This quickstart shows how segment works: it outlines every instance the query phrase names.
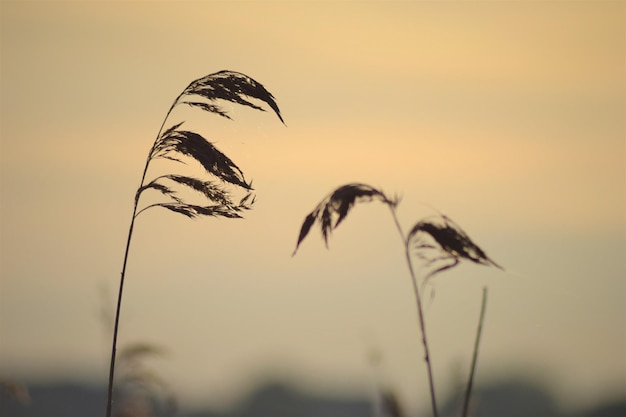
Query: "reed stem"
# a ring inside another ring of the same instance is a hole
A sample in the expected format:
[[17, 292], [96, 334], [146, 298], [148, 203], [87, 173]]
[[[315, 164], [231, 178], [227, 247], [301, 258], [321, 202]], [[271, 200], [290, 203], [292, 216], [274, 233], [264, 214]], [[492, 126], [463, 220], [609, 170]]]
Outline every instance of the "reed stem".
[[425, 323], [419, 288], [410, 255], [409, 246], [408, 242], [400, 225], [395, 210], [395, 206], [389, 205], [397, 229], [403, 241], [406, 259], [409, 270], [411, 276], [418, 314], [418, 319], [422, 335], [422, 343], [424, 347], [425, 354], [424, 359], [426, 363], [428, 376], [433, 415], [435, 417], [439, 417], [437, 406], [433, 374], [429, 347], [427, 339]]
[[[122, 297], [129, 251], [133, 233], [135, 220], [139, 212], [137, 212], [140, 193], [144, 185], [154, 146], [154, 143], [148, 155], [142, 175], [140, 184], [135, 195], [133, 211], [129, 228], [127, 240], [120, 279], [117, 302], [113, 334], [111, 354], [108, 385], [107, 396], [107, 400], [106, 417], [112, 417], [112, 412], [113, 392], [118, 333], [121, 309]], [[168, 111], [164, 119], [157, 135], [157, 139], [160, 137], [166, 122], [173, 109], [178, 103], [179, 99], [183, 96], [184, 91], [175, 100]]]
[[483, 287], [482, 302], [480, 316], [474, 347], [473, 355], [469, 377], [466, 389], [462, 413], [462, 417], [467, 417], [469, 407], [469, 403], [473, 382], [478, 355], [479, 347], [484, 319], [486, 309], [487, 297], [487, 287]]

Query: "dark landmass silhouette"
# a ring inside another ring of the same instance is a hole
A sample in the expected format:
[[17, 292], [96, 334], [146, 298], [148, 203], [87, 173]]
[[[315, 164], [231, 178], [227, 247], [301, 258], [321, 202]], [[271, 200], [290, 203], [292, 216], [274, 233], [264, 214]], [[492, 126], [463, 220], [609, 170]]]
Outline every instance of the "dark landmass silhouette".
[[[372, 399], [367, 397], [352, 397], [328, 396], [303, 391], [281, 382], [267, 381], [228, 411], [213, 411], [209, 409], [177, 412], [175, 416], [184, 417], [374, 417], [375, 413]], [[619, 398], [573, 413], [564, 413], [546, 388], [523, 379], [513, 379], [476, 387], [472, 398], [471, 413], [472, 417], [626, 417], [626, 394]], [[26, 383], [29, 398], [27, 403], [5, 390], [0, 393], [0, 417], [99, 417], [104, 415], [106, 400], [106, 387], [77, 382]], [[441, 415], [446, 417], [459, 416], [462, 397], [458, 394], [442, 403]], [[158, 416], [173, 415], [158, 409], [144, 416]], [[431, 410], [426, 406], [418, 416], [430, 416]]]

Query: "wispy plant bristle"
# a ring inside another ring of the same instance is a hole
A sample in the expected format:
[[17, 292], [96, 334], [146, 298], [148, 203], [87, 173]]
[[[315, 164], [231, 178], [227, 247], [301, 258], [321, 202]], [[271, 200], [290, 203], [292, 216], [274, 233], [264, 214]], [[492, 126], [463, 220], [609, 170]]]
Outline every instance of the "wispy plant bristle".
[[153, 149], [152, 158], [166, 157], [169, 159], [176, 159], [172, 156], [177, 153], [197, 160], [204, 168], [209, 173], [224, 181], [241, 187], [247, 189], [251, 188], [250, 184], [245, 180], [244, 175], [240, 168], [229, 158], [221, 152], [210, 142], [205, 139], [202, 135], [189, 131], [174, 130], [159, 138]]
[[195, 218], [201, 216], [235, 218], [241, 218], [242, 216], [241, 212], [252, 209], [253, 200], [249, 203], [244, 202], [237, 205], [230, 205], [216, 204], [203, 206], [195, 204], [191, 204], [182, 202], [173, 202], [155, 203], [145, 208], [154, 207], [162, 207], [174, 212], [182, 214], [190, 218]]
[[[213, 102], [217, 100], [223, 100], [250, 107], [254, 109], [264, 111], [264, 109], [248, 100], [247, 98], [252, 98], [260, 100], [266, 103], [276, 114], [281, 121], [284, 122], [277, 104], [273, 96], [263, 85], [246, 75], [235, 71], [224, 70], [213, 74], [208, 75], [194, 81], [183, 91], [183, 95], [195, 95], [200, 96]], [[203, 104], [199, 102], [187, 102], [190, 104], [211, 112], [217, 113], [225, 117], [230, 118], [225, 111], [221, 110], [215, 103]]]
[[184, 101], [183, 104], [187, 104], [193, 107], [198, 107], [203, 110], [208, 112], [215, 113], [219, 115], [228, 119], [232, 119], [227, 113], [218, 106], [214, 104], [204, 103], [206, 102], [200, 102]]
[[430, 218], [421, 220], [413, 226], [407, 236], [407, 245], [413, 249], [413, 253], [419, 258], [425, 261], [427, 266], [431, 266], [438, 262], [443, 264], [428, 274], [430, 276], [456, 266], [460, 260], [465, 259], [478, 264], [504, 269], [488, 257], [484, 251], [470, 239], [468, 235], [454, 222], [444, 214]]
[[296, 253], [300, 244], [308, 234], [311, 228], [316, 221], [320, 223], [321, 231], [326, 245], [328, 245], [328, 238], [332, 230], [336, 229], [339, 225], [346, 217], [351, 208], [358, 202], [368, 202], [376, 200], [393, 207], [397, 204], [397, 199], [390, 199], [380, 190], [366, 184], [358, 183], [351, 183], [338, 188], [321, 201], [312, 212], [306, 216], [301, 228], [296, 246], [292, 256]]

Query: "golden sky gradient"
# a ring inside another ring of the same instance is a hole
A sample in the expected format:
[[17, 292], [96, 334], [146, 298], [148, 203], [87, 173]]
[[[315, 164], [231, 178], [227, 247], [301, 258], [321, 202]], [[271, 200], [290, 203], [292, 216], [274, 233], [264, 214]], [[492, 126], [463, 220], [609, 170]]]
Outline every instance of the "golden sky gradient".
[[145, 340], [165, 346], [172, 354], [156, 365], [187, 404], [230, 399], [264, 373], [287, 373], [303, 384], [367, 390], [373, 379], [366, 357], [371, 348], [384, 352], [386, 377], [414, 408], [426, 401], [425, 380], [412, 297], [399, 239], [387, 212], [376, 205], [357, 207], [334, 235], [327, 252], [316, 232], [307, 239], [295, 259], [290, 257], [302, 219], [332, 188], [353, 181], [367, 182], [404, 197], [399, 211], [405, 230], [435, 207], [453, 217], [509, 274], [466, 264], [441, 276], [426, 315], [433, 343], [436, 377], [443, 391], [451, 388], [456, 367], [467, 369], [483, 284], [491, 288], [478, 381], [521, 370], [548, 381], [570, 407], [610, 393], [626, 383], [626, 273], [625, 6], [621, 1], [557, 2], [31, 2], [1, 2], [1, 158], [0, 369], [17, 377], [74, 372], [106, 380], [108, 337], [97, 311], [113, 304], [133, 198], [147, 152], [173, 99], [193, 79], [224, 69], [242, 71], [265, 85], [276, 97], [287, 126], [273, 115], [232, 107], [234, 122], [180, 108], [170, 122], [184, 120], [202, 130], [252, 178], [257, 192], [257, 206], [243, 220], [201, 219], [190, 221], [167, 211], [149, 210], [139, 218], [133, 243], [123, 315], [122, 342]]

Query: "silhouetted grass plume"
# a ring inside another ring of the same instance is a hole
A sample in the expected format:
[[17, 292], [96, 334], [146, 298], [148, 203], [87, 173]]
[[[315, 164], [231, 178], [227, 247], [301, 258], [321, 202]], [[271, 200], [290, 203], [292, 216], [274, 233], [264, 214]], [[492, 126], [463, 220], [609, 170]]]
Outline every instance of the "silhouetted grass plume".
[[381, 191], [366, 184], [358, 183], [353, 183], [339, 187], [320, 202], [316, 208], [310, 213], [306, 217], [303, 223], [293, 255], [297, 252], [300, 244], [308, 234], [311, 228], [317, 221], [320, 225], [321, 231], [326, 245], [328, 248], [328, 238], [332, 230], [336, 229], [345, 218], [352, 207], [358, 202], [367, 202], [376, 200], [395, 208], [397, 204], [397, 200], [391, 200]]
[[[243, 172], [233, 161], [199, 133], [183, 129], [183, 121], [165, 128], [172, 110], [179, 105], [183, 104], [230, 119], [232, 119], [221, 103], [227, 102], [249, 107], [256, 110], [265, 111], [261, 104], [268, 105], [283, 123], [284, 122], [277, 104], [273, 96], [264, 86], [248, 76], [238, 72], [224, 70], [199, 78], [188, 85], [173, 102], [165, 117], [154, 142], [148, 154], [140, 184], [135, 195], [133, 211], [129, 228], [120, 281], [113, 334], [109, 379], [106, 417], [112, 417], [113, 390], [118, 330], [125, 274], [130, 244], [136, 217], [146, 210], [155, 207], [161, 207], [188, 217], [207, 216], [234, 218], [240, 218], [242, 211], [250, 209], [254, 201], [251, 184], [246, 180]], [[187, 159], [193, 159], [204, 168], [206, 177], [198, 178], [173, 174], [163, 175], [146, 182], [146, 175], [151, 162], [158, 159], [165, 159], [177, 162], [183, 162]], [[139, 199], [145, 190], [154, 190], [161, 193], [166, 201], [153, 203], [138, 211]], [[206, 204], [197, 204], [186, 201], [181, 195], [181, 189], [190, 190], [204, 198]], [[235, 202], [224, 185], [229, 184], [244, 191], [244, 197]]]
[[[465, 259], [475, 263], [502, 268], [489, 258], [481, 248], [477, 246], [461, 228], [444, 214], [417, 222], [406, 236], [400, 225], [396, 212], [399, 201], [398, 197], [390, 198], [383, 191], [363, 183], [351, 183], [338, 188], [323, 199], [305, 218], [301, 227], [293, 255], [295, 254], [315, 223], [319, 224], [323, 239], [327, 246], [330, 233], [339, 226], [355, 203], [377, 201], [383, 203], [389, 208], [398, 231], [403, 241], [406, 261], [412, 280], [425, 355], [433, 413], [437, 417], [438, 413], [432, 368], [420, 293], [412, 257], [422, 260], [428, 272], [422, 277], [423, 282], [438, 273], [456, 266], [461, 260]], [[483, 297], [483, 306], [475, 349], [477, 349], [484, 316], [484, 306], [486, 302], [486, 288]], [[474, 351], [474, 359], [467, 392], [469, 396], [477, 351]], [[399, 413], [400, 408], [392, 407], [392, 413]]]
[[[499, 265], [489, 258], [481, 248], [477, 246], [457, 224], [445, 215], [440, 215], [418, 221], [409, 232], [407, 236], [407, 244], [411, 246], [413, 255], [424, 262], [426, 267], [434, 267], [424, 278], [424, 281], [438, 273], [455, 266], [462, 260], [468, 260], [475, 263], [487, 266], [492, 266], [502, 269]], [[435, 265], [442, 262], [442, 266]]]

